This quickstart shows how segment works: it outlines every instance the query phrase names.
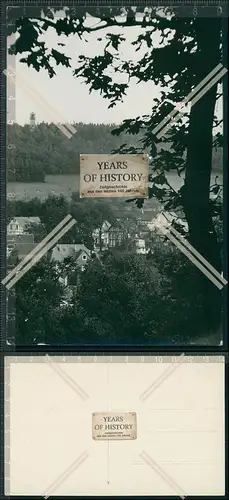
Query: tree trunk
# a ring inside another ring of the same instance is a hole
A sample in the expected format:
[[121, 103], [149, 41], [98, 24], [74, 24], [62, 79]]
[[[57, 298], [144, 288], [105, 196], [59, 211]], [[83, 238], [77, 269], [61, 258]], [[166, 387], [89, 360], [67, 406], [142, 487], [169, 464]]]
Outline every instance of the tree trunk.
[[[221, 270], [221, 263], [220, 250], [213, 224], [209, 196], [210, 190], [212, 163], [212, 140], [213, 122], [217, 89], [217, 83], [191, 108], [189, 132], [184, 192], [184, 208], [189, 228], [189, 237], [191, 245], [215, 268], [219, 271]], [[195, 20], [196, 25], [197, 47], [196, 61], [198, 65], [197, 72], [201, 80], [219, 64], [221, 55], [220, 48], [221, 24], [220, 20], [214, 18], [202, 19]], [[198, 279], [203, 292], [204, 302], [204, 312], [206, 320], [206, 328], [212, 330], [218, 327], [221, 317], [221, 294], [216, 286], [209, 281], [202, 273], [198, 271]]]

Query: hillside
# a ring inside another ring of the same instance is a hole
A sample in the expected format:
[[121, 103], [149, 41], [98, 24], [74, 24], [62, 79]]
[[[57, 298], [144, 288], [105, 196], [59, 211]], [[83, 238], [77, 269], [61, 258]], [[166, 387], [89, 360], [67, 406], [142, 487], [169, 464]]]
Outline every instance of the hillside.
[[[122, 134], [118, 137], [111, 134], [116, 125], [74, 123], [77, 132], [71, 139], [67, 139], [61, 131], [53, 124], [48, 124], [43, 122], [32, 128], [28, 124], [23, 126], [16, 124], [8, 125], [7, 136], [8, 134], [8, 151], [7, 164], [8, 182], [43, 182], [46, 175], [73, 174], [79, 173], [79, 155], [85, 153], [105, 153], [109, 153], [119, 148], [121, 144], [125, 143], [129, 146], [140, 147], [140, 134], [133, 136]], [[214, 170], [218, 170], [222, 169], [222, 149], [213, 150], [213, 166]], [[164, 143], [163, 148], [168, 147]]]

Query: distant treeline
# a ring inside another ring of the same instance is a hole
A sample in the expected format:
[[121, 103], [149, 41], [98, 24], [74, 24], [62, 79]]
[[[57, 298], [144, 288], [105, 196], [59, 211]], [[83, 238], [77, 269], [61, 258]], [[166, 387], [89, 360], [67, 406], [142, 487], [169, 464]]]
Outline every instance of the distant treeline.
[[[140, 147], [140, 135], [133, 136], [122, 134], [118, 137], [111, 134], [112, 130], [118, 125], [73, 123], [77, 131], [72, 138], [68, 139], [54, 124], [48, 124], [43, 122], [37, 125], [33, 128], [28, 124], [21, 126], [17, 124], [8, 125], [7, 136], [8, 151], [7, 158], [7, 167], [8, 181], [27, 182], [40, 182], [44, 181], [46, 175], [70, 174], [79, 173], [79, 155], [87, 153], [90, 154], [108, 154], [117, 149], [125, 142], [128, 146]], [[214, 170], [222, 170], [222, 148], [213, 151], [213, 166]]]
[[46, 175], [72, 174], [79, 173], [79, 158], [80, 154], [103, 154], [110, 153], [124, 143], [135, 146], [139, 145], [137, 137], [125, 136], [112, 136], [111, 131], [118, 126], [114, 125], [73, 123], [77, 131], [72, 138], [68, 139], [54, 124], [40, 123], [32, 129], [30, 125], [19, 126], [18, 124], [8, 125], [8, 156], [7, 161], [8, 181], [14, 181], [23, 182], [30, 181], [39, 182], [43, 181]]

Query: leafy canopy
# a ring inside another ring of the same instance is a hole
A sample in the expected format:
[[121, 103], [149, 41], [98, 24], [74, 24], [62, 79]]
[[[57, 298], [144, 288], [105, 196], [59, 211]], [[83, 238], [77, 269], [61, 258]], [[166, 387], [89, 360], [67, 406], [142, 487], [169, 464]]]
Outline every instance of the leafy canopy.
[[[120, 127], [112, 131], [115, 136], [123, 132], [132, 135], [142, 133], [141, 145], [137, 148], [126, 143], [116, 148], [113, 152], [138, 153], [147, 150], [152, 158], [153, 174], [150, 178], [151, 184], [149, 196], [155, 197], [161, 202], [167, 202], [166, 208], [172, 210], [183, 208], [182, 189], [176, 192], [169, 183], [166, 174], [171, 170], [180, 175], [184, 172], [189, 135], [188, 130], [188, 113], [182, 113], [181, 117], [165, 136], [159, 141], [153, 133], [155, 127], [202, 79], [202, 68], [206, 53], [199, 49], [197, 41], [200, 31], [207, 41], [212, 22], [220, 22], [219, 20], [188, 17], [179, 17], [179, 8], [176, 9], [176, 17], [170, 8], [139, 8], [124, 7], [110, 8], [90, 7], [65, 8], [58, 18], [58, 9], [54, 9], [31, 7], [26, 17], [21, 17], [21, 8], [11, 10], [9, 15], [15, 18], [15, 29], [19, 35], [10, 50], [17, 54], [29, 53], [19, 60], [38, 71], [46, 70], [51, 78], [56, 75], [55, 66], [60, 64], [73, 69], [74, 75], [83, 79], [89, 87], [89, 91], [99, 91], [104, 98], [108, 100], [108, 107], [113, 107], [124, 99], [132, 79], [137, 84], [150, 81], [162, 87], [160, 100], [155, 98], [149, 115], [125, 120]], [[49, 28], [55, 29], [57, 35], [77, 36], [81, 39], [90, 40], [90, 34], [98, 32], [98, 47], [106, 41], [102, 55], [87, 57], [82, 54], [78, 56], [77, 68], [73, 68], [76, 63], [64, 54], [65, 43], [59, 43], [60, 50], [49, 49], [41, 38]], [[120, 55], [123, 44], [128, 41], [128, 27], [139, 27], [139, 32], [132, 44], [135, 52], [140, 54], [137, 62], [122, 60]], [[222, 145], [221, 134], [216, 134], [215, 145]], [[138, 206], [142, 206], [143, 200], [136, 200]], [[214, 126], [218, 126], [219, 122], [216, 117]], [[120, 34], [111, 30], [119, 28]], [[164, 148], [164, 142], [172, 146]]]

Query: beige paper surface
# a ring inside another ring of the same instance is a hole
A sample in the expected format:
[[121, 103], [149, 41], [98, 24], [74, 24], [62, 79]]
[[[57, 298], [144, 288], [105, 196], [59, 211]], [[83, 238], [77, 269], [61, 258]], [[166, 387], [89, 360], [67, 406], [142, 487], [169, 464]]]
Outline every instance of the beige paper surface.
[[91, 198], [106, 197], [119, 197], [130, 198], [128, 197], [144, 198], [148, 197], [148, 154], [136, 155], [102, 155], [82, 154], [80, 157], [80, 197], [87, 197]]
[[[76, 356], [62, 358], [58, 357], [44, 358], [40, 356], [31, 360], [18, 358], [17, 363], [11, 358], [5, 358], [6, 401], [6, 413], [7, 447], [5, 493], [11, 495], [83, 495], [87, 496], [138, 495], [178, 495], [182, 496], [197, 495], [224, 495], [225, 474], [224, 397], [224, 364], [210, 361], [195, 363], [195, 356], [190, 363], [146, 363], [136, 362], [100, 363], [97, 356], [96, 362], [86, 363]], [[137, 414], [137, 440], [100, 441], [92, 439], [92, 413], [108, 412], [121, 412], [126, 413], [133, 409]]]

